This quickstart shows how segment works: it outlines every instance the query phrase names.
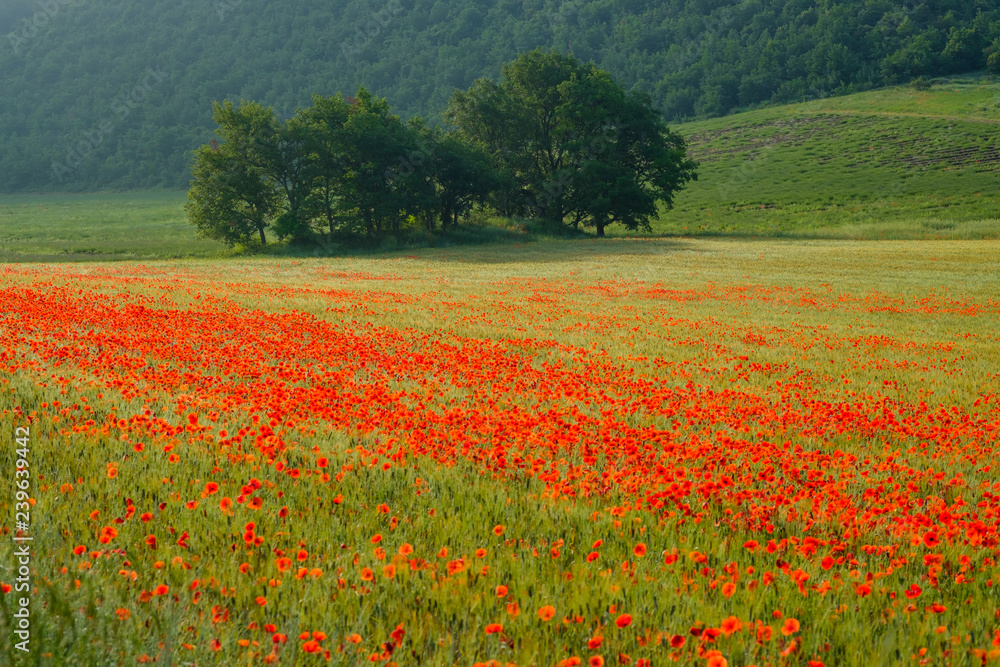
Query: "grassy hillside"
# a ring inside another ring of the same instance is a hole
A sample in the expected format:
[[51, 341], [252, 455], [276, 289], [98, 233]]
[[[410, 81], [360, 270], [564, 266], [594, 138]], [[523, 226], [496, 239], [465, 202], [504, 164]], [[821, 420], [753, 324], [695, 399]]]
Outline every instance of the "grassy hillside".
[[680, 195], [675, 210], [664, 215], [655, 231], [660, 234], [747, 234], [880, 238], [996, 238], [1000, 232], [1000, 96], [1000, 85], [989, 80], [962, 79], [944, 80], [923, 91], [906, 86], [745, 113], [681, 126], [677, 129], [690, 140], [691, 152], [700, 162], [700, 180]]
[[[927, 238], [944, 239], [1000, 238], [1000, 83], [968, 78], [941, 81], [925, 91], [899, 87], [763, 110], [677, 126], [700, 163], [700, 178], [679, 195], [675, 210], [665, 213], [653, 229], [656, 235], [687, 236], [727, 235], [889, 239]], [[212, 256], [224, 250], [220, 244], [198, 239], [183, 214], [184, 191], [121, 194], [0, 196], [0, 261], [49, 261]], [[609, 234], [625, 235], [623, 231], [609, 228]]]

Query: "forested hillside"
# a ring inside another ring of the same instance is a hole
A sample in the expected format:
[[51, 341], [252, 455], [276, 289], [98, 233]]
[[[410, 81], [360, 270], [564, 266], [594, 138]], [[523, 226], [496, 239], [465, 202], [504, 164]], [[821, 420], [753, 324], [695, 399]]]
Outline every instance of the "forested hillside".
[[0, 192], [188, 186], [192, 151], [212, 138], [212, 100], [245, 98], [273, 106], [283, 118], [309, 103], [312, 94], [351, 93], [363, 84], [405, 116], [420, 115], [437, 122], [453, 92], [483, 76], [498, 77], [500, 65], [539, 45], [595, 62], [628, 86], [648, 92], [670, 120], [717, 116], [736, 109], [855, 91], [918, 77], [985, 69], [1000, 71], [1000, 11], [993, 0], [812, 0], [592, 0], [299, 0], [293, 3], [262, 0], [43, 0], [6, 0], [0, 7], [0, 185]]

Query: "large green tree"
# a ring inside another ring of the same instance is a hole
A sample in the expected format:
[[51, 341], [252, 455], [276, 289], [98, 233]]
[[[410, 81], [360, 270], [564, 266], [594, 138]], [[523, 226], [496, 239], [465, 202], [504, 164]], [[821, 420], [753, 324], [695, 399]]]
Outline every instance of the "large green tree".
[[468, 91], [455, 93], [446, 116], [468, 140], [490, 151], [506, 185], [506, 208], [558, 224], [592, 226], [600, 237], [608, 225], [621, 224], [630, 229], [649, 229], [649, 220], [658, 214], [658, 204], [670, 208], [675, 193], [696, 176], [695, 163], [687, 158], [683, 139], [668, 129], [647, 94], [628, 92], [607, 73], [572, 56], [535, 49], [503, 67], [501, 81], [478, 80]]
[[477, 79], [468, 91], [455, 91], [444, 116], [446, 120], [459, 127], [462, 135], [483, 149], [491, 156], [498, 175], [498, 184], [491, 197], [491, 203], [502, 216], [527, 215], [527, 192], [523, 190], [522, 176], [532, 171], [530, 117], [518, 107], [515, 99], [496, 81], [487, 78]]
[[272, 128], [267, 126], [258, 140], [264, 160], [264, 168], [268, 176], [284, 193], [282, 213], [274, 223], [275, 231], [280, 238], [288, 238], [297, 243], [305, 243], [310, 239], [312, 230], [310, 225], [308, 205], [312, 188], [312, 174], [315, 162], [310, 159], [311, 139], [311, 128], [297, 116]]
[[598, 236], [603, 236], [607, 225], [620, 224], [630, 231], [650, 229], [649, 220], [659, 215], [659, 207], [672, 208], [675, 194], [689, 181], [697, 179], [696, 164], [688, 158], [684, 140], [666, 126], [648, 96], [639, 92], [627, 92], [605, 72], [592, 67], [584, 76], [575, 76], [557, 86], [564, 103], [559, 108], [560, 123], [556, 131], [566, 155], [564, 167], [556, 174], [556, 182], [563, 184], [564, 196], [560, 208], [574, 227], [582, 224], [595, 229]]
[[425, 125], [422, 119], [416, 117], [408, 125], [416, 139], [417, 149], [405, 158], [402, 171], [409, 180], [414, 195], [426, 203], [426, 225], [429, 232], [435, 229], [435, 220], [439, 219], [444, 230], [449, 224], [457, 227], [459, 216], [468, 212], [476, 205], [486, 205], [500, 184], [497, 174], [485, 150], [468, 142], [460, 134]]
[[306, 129], [308, 140], [307, 150], [310, 160], [310, 166], [307, 172], [310, 182], [310, 190], [306, 205], [308, 218], [314, 230], [325, 234], [328, 242], [332, 242], [344, 219], [341, 209], [341, 188], [347, 173], [347, 141], [344, 129], [350, 114], [351, 106], [340, 93], [331, 97], [314, 96], [312, 106], [297, 113], [296, 117]]
[[213, 117], [218, 126], [217, 133], [222, 141], [214, 140], [196, 151], [192, 169], [193, 177], [185, 209], [189, 218], [202, 236], [218, 240], [230, 246], [238, 244], [267, 243], [266, 231], [281, 212], [282, 193], [269, 171], [270, 149], [262, 137], [274, 137], [279, 125], [273, 110], [256, 103], [240, 103], [225, 102], [213, 104]]
[[341, 208], [355, 216], [361, 222], [363, 233], [371, 239], [381, 238], [387, 233], [398, 234], [407, 205], [405, 189], [399, 187], [392, 175], [400, 166], [402, 157], [415, 149], [415, 140], [397, 115], [391, 114], [387, 101], [362, 88], [355, 98], [350, 99], [352, 107], [343, 129], [344, 143], [341, 158], [345, 167], [345, 174], [341, 186]]

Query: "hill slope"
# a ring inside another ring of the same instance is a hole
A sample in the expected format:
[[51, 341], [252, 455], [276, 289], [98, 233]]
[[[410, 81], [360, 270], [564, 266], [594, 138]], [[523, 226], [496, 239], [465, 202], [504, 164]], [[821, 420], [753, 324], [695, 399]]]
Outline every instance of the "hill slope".
[[[404, 117], [417, 114], [436, 119], [455, 89], [468, 87], [477, 76], [498, 76], [500, 65], [537, 46], [572, 52], [603, 67], [630, 86], [647, 91], [671, 119], [714, 116], [741, 108], [859, 90], [927, 75], [982, 69], [1000, 44], [1000, 13], [992, 0], [782, 0], [567, 0], [297, 0], [294, 4], [261, 0], [145, 0], [139, 3], [122, 0], [6, 0], [0, 12], [0, 130], [0, 192], [187, 186], [190, 151], [211, 138], [210, 101], [240, 97], [268, 103], [287, 116], [314, 94], [350, 93], [363, 84], [387, 99]], [[54, 161], [67, 167], [54, 174]]]
[[682, 124], [675, 129], [689, 139], [691, 152], [700, 162], [700, 181], [691, 185], [678, 197], [676, 209], [662, 217], [656, 233], [740, 234], [820, 236], [996, 238], [1000, 228], [1000, 84], [968, 77], [942, 81], [923, 91], [906, 86], [755, 111], [707, 121]]

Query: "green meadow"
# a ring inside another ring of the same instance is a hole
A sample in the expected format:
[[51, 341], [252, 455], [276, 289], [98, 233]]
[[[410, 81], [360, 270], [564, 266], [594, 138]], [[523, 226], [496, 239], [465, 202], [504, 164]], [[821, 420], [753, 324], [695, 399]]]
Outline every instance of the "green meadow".
[[654, 229], [655, 234], [723, 235], [863, 239], [963, 239], [997, 238], [1000, 228], [1000, 171], [1000, 85], [993, 81], [965, 78], [938, 82], [923, 91], [906, 86], [755, 111], [681, 126], [681, 133], [689, 139], [692, 154], [701, 163], [699, 181], [678, 196], [674, 210], [664, 215]]
[[[937, 81], [926, 91], [906, 86], [753, 111], [676, 127], [689, 141], [690, 153], [700, 162], [699, 179], [678, 195], [673, 211], [665, 211], [653, 227], [651, 236], [717, 236], [849, 239], [996, 239], [1000, 232], [1000, 82], [968, 77]], [[217, 256], [228, 253], [221, 244], [199, 238], [182, 211], [186, 195], [183, 191], [146, 191], [138, 192], [59, 195], [0, 195], [0, 261], [83, 261]], [[538, 234], [518, 232], [522, 222], [483, 218], [457, 242], [530, 240]], [[607, 232], [613, 236], [647, 236], [612, 227]]]

